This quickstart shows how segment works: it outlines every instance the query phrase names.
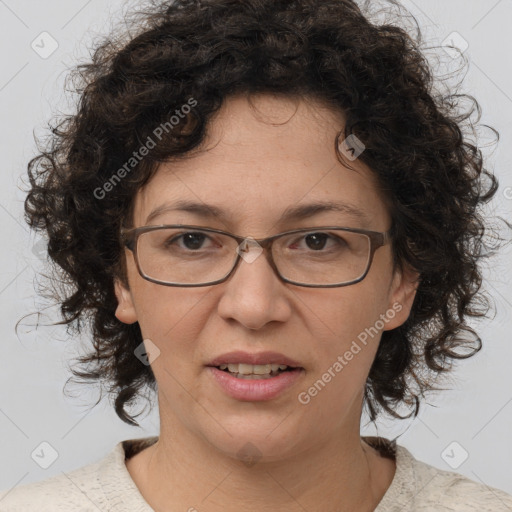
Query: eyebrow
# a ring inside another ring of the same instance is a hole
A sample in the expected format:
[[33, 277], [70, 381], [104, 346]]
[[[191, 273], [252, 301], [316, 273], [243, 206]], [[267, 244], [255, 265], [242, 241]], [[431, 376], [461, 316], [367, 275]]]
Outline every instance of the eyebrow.
[[[290, 207], [285, 210], [277, 222], [283, 223], [294, 221], [302, 220], [321, 213], [330, 212], [339, 212], [348, 215], [361, 222], [366, 226], [371, 224], [370, 216], [362, 210], [350, 204], [327, 201], [323, 202], [314, 202], [309, 204]], [[173, 211], [178, 211], [191, 213], [209, 219], [217, 218], [225, 221], [231, 215], [219, 207], [214, 205], [196, 202], [188, 200], [179, 200], [173, 203], [166, 203], [157, 207], [151, 211], [146, 220], [146, 224], [162, 214]]]

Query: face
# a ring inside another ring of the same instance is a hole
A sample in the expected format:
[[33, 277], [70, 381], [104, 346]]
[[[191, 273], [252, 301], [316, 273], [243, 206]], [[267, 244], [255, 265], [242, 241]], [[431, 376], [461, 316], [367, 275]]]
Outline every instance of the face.
[[[274, 273], [263, 253], [251, 262], [243, 260], [228, 280], [213, 286], [191, 288], [162, 286], [143, 279], [138, 273], [132, 251], [126, 251], [128, 285], [116, 283], [118, 301], [117, 318], [126, 323], [139, 322], [144, 339], [150, 339], [161, 352], [151, 365], [158, 384], [161, 427], [186, 432], [189, 438], [233, 457], [249, 440], [263, 458], [282, 459], [317, 447], [321, 443], [336, 439], [359, 439], [359, 426], [364, 386], [383, 330], [395, 328], [406, 320], [415, 294], [414, 274], [393, 272], [390, 244], [377, 249], [370, 271], [363, 281], [346, 287], [306, 288], [282, 282]], [[383, 232], [390, 228], [391, 218], [371, 171], [356, 159], [349, 170], [338, 161], [333, 149], [335, 137], [342, 127], [343, 117], [316, 102], [260, 95], [248, 102], [243, 96], [227, 100], [211, 124], [205, 145], [190, 158], [162, 165], [147, 185], [135, 197], [133, 225], [189, 224], [215, 228], [258, 239], [292, 229], [325, 226], [360, 228]], [[217, 381], [209, 364], [217, 357], [235, 350], [257, 355], [270, 350], [295, 361], [300, 368], [286, 387], [269, 399], [233, 396]], [[279, 219], [287, 208], [328, 201], [349, 205], [363, 213], [364, 217], [343, 211], [324, 211], [300, 220], [283, 222]], [[183, 199], [218, 207], [225, 215], [212, 217], [172, 209], [172, 203]]]

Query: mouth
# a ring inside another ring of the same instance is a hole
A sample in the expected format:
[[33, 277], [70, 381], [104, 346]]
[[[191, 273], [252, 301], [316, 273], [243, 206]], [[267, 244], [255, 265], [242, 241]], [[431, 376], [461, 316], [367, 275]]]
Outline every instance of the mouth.
[[[230, 363], [217, 366], [207, 367], [208, 372], [215, 382], [225, 394], [239, 401], [266, 401], [274, 399], [278, 397], [293, 386], [297, 386], [304, 373], [304, 369], [300, 367], [289, 367], [285, 365], [254, 365]], [[266, 372], [264, 373], [248, 373], [250, 372]]]
[[305, 369], [296, 361], [282, 354], [275, 352], [269, 352], [252, 353], [241, 351], [236, 351], [218, 356], [207, 364], [208, 374], [224, 393], [234, 399], [242, 401], [265, 401], [277, 398], [287, 390], [297, 385], [305, 373]]
[[299, 367], [293, 367], [282, 364], [258, 364], [258, 365], [239, 363], [231, 363], [229, 364], [222, 364], [215, 367], [222, 371], [226, 372], [232, 376], [239, 379], [254, 380], [260, 380], [273, 378], [285, 372], [296, 371], [302, 369]]

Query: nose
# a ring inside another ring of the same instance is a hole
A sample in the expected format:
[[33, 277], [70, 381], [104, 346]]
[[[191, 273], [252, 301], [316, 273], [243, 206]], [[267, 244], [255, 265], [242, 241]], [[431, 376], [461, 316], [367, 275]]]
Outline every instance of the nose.
[[289, 301], [287, 289], [289, 285], [280, 280], [271, 266], [267, 256], [268, 252], [255, 243], [241, 244], [243, 252], [237, 266], [227, 280], [218, 286], [223, 290], [218, 306], [218, 314], [225, 319], [233, 319], [250, 329], [259, 329], [268, 323], [274, 321], [285, 322], [291, 316], [291, 305]]

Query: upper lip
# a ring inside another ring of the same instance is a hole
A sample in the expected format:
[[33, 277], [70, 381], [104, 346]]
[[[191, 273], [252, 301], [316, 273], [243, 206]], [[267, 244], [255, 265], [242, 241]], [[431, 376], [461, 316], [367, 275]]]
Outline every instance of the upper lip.
[[239, 363], [256, 365], [269, 364], [279, 364], [286, 365], [290, 367], [300, 367], [300, 364], [292, 359], [280, 353], [270, 351], [255, 353], [250, 353], [242, 351], [234, 351], [220, 355], [212, 360], [207, 366], [219, 366], [225, 364], [235, 364]]

